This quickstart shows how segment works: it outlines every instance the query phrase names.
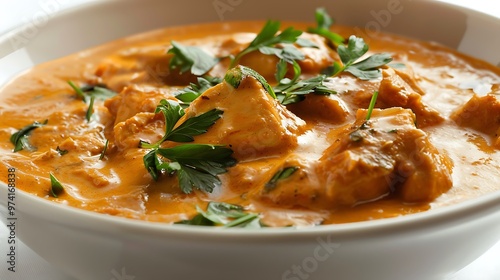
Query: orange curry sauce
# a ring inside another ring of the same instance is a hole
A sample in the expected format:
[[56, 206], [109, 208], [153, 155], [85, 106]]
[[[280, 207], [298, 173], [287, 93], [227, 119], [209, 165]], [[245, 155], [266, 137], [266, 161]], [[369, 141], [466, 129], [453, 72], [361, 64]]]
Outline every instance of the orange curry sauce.
[[[163, 174], [156, 183], [143, 165], [143, 157], [149, 150], [138, 147], [139, 141], [156, 142], [163, 136], [165, 124], [161, 114], [153, 114], [160, 99], [176, 100], [173, 93], [196, 80], [194, 76], [171, 71], [168, 66], [171, 55], [167, 53], [172, 40], [187, 45], [195, 45], [218, 57], [233, 55], [245, 48], [263, 26], [263, 22], [234, 22], [168, 28], [126, 38], [37, 66], [22, 74], [0, 90], [0, 148], [2, 168], [16, 167], [18, 189], [53, 201], [92, 211], [129, 218], [170, 223], [189, 218], [196, 214], [196, 205], [204, 210], [208, 201], [220, 201], [238, 204], [253, 212], [260, 213], [264, 223], [271, 226], [307, 226], [385, 218], [428, 210], [486, 194], [499, 189], [500, 167], [500, 69], [438, 45], [385, 34], [366, 40], [370, 47], [369, 54], [387, 52], [393, 56], [393, 62], [405, 65], [382, 67], [382, 78], [364, 81], [348, 73], [329, 78], [325, 85], [338, 92], [328, 96], [310, 94], [300, 103], [284, 106], [270, 96], [255, 79], [248, 76], [237, 90], [224, 82], [208, 90], [185, 110], [187, 115], [198, 115], [214, 108], [225, 111], [223, 116], [204, 134], [195, 137], [195, 143], [229, 145], [239, 163], [220, 176], [222, 186], [209, 193], [196, 190], [190, 194], [182, 194], [175, 176]], [[318, 48], [297, 47], [307, 56], [300, 64], [303, 78], [313, 77], [340, 58], [319, 35], [302, 34]], [[91, 121], [85, 119], [88, 104], [83, 103], [68, 84], [71, 79], [78, 86], [101, 83], [120, 94], [105, 101], [96, 100]], [[257, 71], [273, 85], [278, 58], [254, 52], [243, 57], [240, 63]], [[48, 120], [46, 125], [30, 132], [29, 141], [36, 150], [14, 152], [9, 137], [21, 128], [34, 122]], [[264, 187], [277, 171], [288, 166], [296, 166], [298, 170], [269, 190]], [[365, 120], [366, 110], [375, 90], [379, 95], [368, 129], [359, 130]], [[60, 180], [66, 190], [56, 198], [50, 196], [50, 172]], [[224, 59], [207, 74], [223, 78], [229, 64], [229, 59]], [[333, 29], [346, 38], [356, 33], [353, 28], [337, 26]], [[309, 24], [287, 22], [282, 25], [304, 30]], [[99, 159], [107, 138], [110, 144], [103, 159]], [[470, 85], [482, 85], [486, 92], [475, 92]], [[362, 135], [353, 141], [352, 133], [357, 130]], [[2, 181], [7, 182], [6, 172], [2, 172]], [[62, 156], [56, 149], [69, 151]]]

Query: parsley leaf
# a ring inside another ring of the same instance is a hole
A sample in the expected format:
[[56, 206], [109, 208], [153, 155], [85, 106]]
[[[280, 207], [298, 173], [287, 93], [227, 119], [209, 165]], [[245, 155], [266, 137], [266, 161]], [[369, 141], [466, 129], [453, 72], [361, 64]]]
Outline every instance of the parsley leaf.
[[254, 213], [246, 213], [243, 207], [239, 205], [232, 204], [221, 202], [209, 202], [206, 212], [197, 207], [198, 214], [191, 219], [178, 222], [176, 224], [198, 225], [203, 226], [222, 226], [227, 227], [258, 228], [262, 227], [258, 214]]
[[356, 61], [360, 58], [368, 51], [369, 47], [362, 38], [357, 37], [353, 35], [350, 37], [347, 45], [338, 45], [337, 51], [341, 60], [343, 65], [336, 62], [326, 70], [326, 74], [335, 76], [345, 71], [350, 73], [362, 80], [376, 79], [381, 77], [381, 71], [377, 68], [386, 64], [392, 61], [391, 55], [387, 53], [381, 53], [375, 54], [361, 61]]
[[225, 146], [198, 144], [185, 144], [170, 148], [158, 149], [157, 153], [173, 162], [177, 162], [181, 167], [178, 171], [179, 185], [181, 189], [184, 193], [192, 193], [193, 187], [210, 193], [216, 187], [220, 187], [221, 183], [217, 175], [227, 172], [226, 168], [236, 165], [236, 160], [231, 157], [233, 151]]
[[284, 78], [287, 71], [287, 64], [283, 59], [277, 64], [276, 80], [280, 82], [273, 89], [278, 99], [282, 105], [287, 105], [299, 102], [303, 100], [307, 94], [311, 93], [323, 95], [335, 94], [336, 92], [326, 87], [323, 83], [328, 78], [324, 75], [319, 75], [319, 76], [304, 80], [299, 80], [301, 73], [301, 69], [297, 62], [293, 62], [294, 75], [293, 79]]
[[197, 98], [204, 92], [210, 88], [222, 82], [222, 79], [217, 77], [204, 76], [197, 78], [197, 83], [192, 83], [187, 87], [173, 93], [176, 98], [185, 103], [181, 105], [188, 104], [193, 101]]
[[177, 123], [185, 114], [184, 109], [175, 101], [162, 99], [157, 107], [154, 113], [162, 113], [165, 119], [165, 134], [161, 140], [154, 144], [149, 144], [145, 142], [141, 142], [141, 148], [157, 148], [165, 141], [186, 142], [190, 142], [194, 140], [193, 136], [199, 135], [205, 133], [209, 127], [213, 125], [222, 115], [223, 111], [217, 109], [213, 109], [197, 116], [189, 118], [184, 122], [176, 127]]
[[34, 151], [36, 148], [31, 145], [28, 140], [28, 137], [31, 131], [35, 129], [43, 126], [47, 124], [48, 120], [44, 120], [46, 121], [40, 123], [36, 121], [31, 124], [26, 126], [22, 128], [18, 131], [11, 135], [10, 140], [13, 145], [14, 143], [14, 148], [13, 152], [17, 152], [21, 150], [25, 149], [29, 151]]
[[219, 59], [210, 55], [200, 48], [195, 46], [185, 46], [178, 43], [174, 41], [171, 42], [172, 48], [166, 53], [173, 54], [169, 64], [170, 69], [178, 69], [181, 74], [185, 72], [190, 71], [193, 75], [200, 76], [206, 73], [218, 63]]
[[202, 134], [220, 118], [224, 111], [213, 109], [197, 116], [189, 118], [179, 125], [176, 123], [186, 114], [178, 103], [170, 100], [161, 100], [155, 112], [163, 114], [165, 119], [165, 133], [161, 140], [156, 143], [152, 144], [141, 141], [140, 147], [153, 149], [143, 156], [143, 164], [154, 180], [158, 180], [160, 175], [164, 172], [172, 175], [176, 175], [179, 181], [179, 186], [184, 193], [188, 194], [192, 192], [194, 188], [208, 192], [212, 192], [214, 188], [222, 185], [217, 175], [227, 172], [226, 168], [236, 165], [236, 160], [231, 157], [233, 151], [225, 146], [202, 144], [187, 144], [176, 146], [172, 148], [159, 148], [164, 141], [185, 142], [190, 142], [194, 140], [193, 136]]
[[75, 85], [72, 81], [67, 81], [67, 82], [72, 88], [80, 99], [81, 99], [86, 103], [90, 101], [93, 96], [95, 99], [104, 100], [108, 99], [116, 95], [117, 93], [107, 88], [106, 85], [101, 84], [95, 85], [85, 85], [80, 88]]
[[312, 28], [307, 28], [309, 33], [317, 34], [329, 40], [336, 46], [342, 45], [345, 40], [342, 36], [329, 30], [332, 25], [333, 25], [334, 21], [327, 12], [325, 8], [317, 8], [315, 14], [316, 22], [318, 27]]
[[282, 168], [274, 174], [270, 181], [265, 184], [265, 190], [268, 191], [272, 190], [276, 187], [278, 182], [281, 180], [287, 179], [288, 178], [296, 172], [299, 168], [295, 166], [291, 166], [291, 167]]
[[[231, 62], [230, 68], [233, 68], [244, 55], [257, 50], [264, 54], [270, 54], [278, 56], [280, 59], [284, 59], [289, 62], [293, 60], [300, 60], [304, 59], [304, 55], [295, 47], [292, 45], [288, 45], [281, 48], [276, 47], [277, 44], [291, 44], [296, 43], [302, 33], [302, 31], [290, 27], [277, 34], [280, 28], [281, 22], [269, 20], [262, 29], [248, 46], [234, 57]], [[307, 40], [300, 40], [302, 45], [312, 44], [310, 43], [306, 43]]]
[[264, 78], [258, 73], [254, 70], [245, 66], [239, 65], [238, 66], [230, 69], [226, 72], [224, 79], [230, 85], [237, 89], [242, 81], [248, 77], [252, 77], [257, 80], [270, 95], [276, 100], [276, 96], [273, 89]]
[[49, 194], [54, 197], [56, 198], [64, 191], [64, 187], [52, 173], [50, 173], [51, 189], [49, 190]]

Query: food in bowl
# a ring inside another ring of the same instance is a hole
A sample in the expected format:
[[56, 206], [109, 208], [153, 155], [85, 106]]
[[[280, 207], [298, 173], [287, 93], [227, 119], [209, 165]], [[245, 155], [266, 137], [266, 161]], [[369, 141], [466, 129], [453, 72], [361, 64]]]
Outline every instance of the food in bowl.
[[455, 203], [498, 190], [493, 179], [500, 176], [500, 142], [499, 68], [439, 45], [388, 34], [366, 39], [354, 28], [334, 25], [325, 10], [318, 9], [316, 24], [295, 22], [227, 22], [168, 28], [133, 36], [37, 66], [16, 78], [1, 90], [1, 146], [4, 168], [15, 168], [19, 189], [50, 200], [95, 212], [154, 222], [253, 227], [310, 226], [361, 221], [405, 215]]

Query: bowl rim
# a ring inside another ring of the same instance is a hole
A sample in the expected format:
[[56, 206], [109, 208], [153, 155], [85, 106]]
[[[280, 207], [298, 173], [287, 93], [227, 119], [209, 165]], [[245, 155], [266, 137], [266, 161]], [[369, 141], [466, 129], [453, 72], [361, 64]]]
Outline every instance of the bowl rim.
[[[263, 228], [253, 229], [211, 227], [184, 225], [174, 225], [165, 223], [148, 221], [108, 215], [74, 207], [42, 198], [16, 188], [16, 196], [33, 202], [33, 206], [38, 208], [56, 211], [65, 211], [68, 215], [111, 225], [130, 230], [164, 235], [166, 233], [197, 238], [201, 235], [210, 238], [243, 237], [248, 240], [270, 237], [289, 237], [294, 238], [315, 237], [319, 235], [332, 234], [338, 237], [345, 237], [369, 234], [371, 236], [391, 234], [422, 229], [445, 224], [454, 224], [460, 221], [487, 214], [491, 215], [500, 210], [500, 190], [488, 193], [475, 198], [425, 211], [401, 216], [365, 221], [307, 227]], [[103, 0], [82, 3], [78, 5], [64, 9], [51, 16], [56, 17], [73, 13], [77, 13], [82, 9], [91, 9], [101, 6], [121, 2], [117, 0]], [[433, 0], [423, 0], [427, 2], [432, 2], [437, 5], [443, 5], [460, 9], [489, 20], [500, 20], [500, 18], [453, 3]], [[6, 43], [12, 37], [21, 32], [26, 24], [21, 24], [7, 30], [0, 35], [0, 46]], [[57, 221], [57, 217], [47, 216], [38, 211], [29, 214], [52, 220], [58, 223], [65, 223], [62, 221]], [[7, 53], [0, 50], [0, 59], [18, 50], [14, 49]], [[8, 185], [0, 181], [0, 191], [7, 191]]]

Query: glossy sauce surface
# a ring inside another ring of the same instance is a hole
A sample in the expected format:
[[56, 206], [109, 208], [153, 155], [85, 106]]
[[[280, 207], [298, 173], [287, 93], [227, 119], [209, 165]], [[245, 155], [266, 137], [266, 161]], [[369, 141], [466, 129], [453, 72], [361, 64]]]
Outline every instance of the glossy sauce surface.
[[[210, 193], [196, 191], [190, 194], [181, 193], [175, 176], [163, 176], [156, 183], [144, 167], [143, 157], [147, 150], [138, 147], [138, 140], [156, 141], [164, 135], [164, 122], [153, 113], [160, 99], [175, 99], [173, 92], [187, 85], [194, 77], [172, 73], [168, 68], [170, 40], [198, 46], [219, 57], [233, 54], [246, 46], [263, 26], [263, 22], [235, 22], [168, 28], [130, 37], [37, 66], [16, 78], [0, 90], [0, 145], [3, 167], [16, 167], [18, 188], [38, 196], [80, 208], [112, 215], [169, 223], [193, 217], [197, 206], [204, 208], [209, 201], [221, 201], [243, 205], [249, 211], [261, 213], [263, 222], [272, 226], [306, 226], [359, 221], [405, 215], [451, 204], [497, 191], [500, 174], [500, 106], [499, 101], [500, 69], [440, 46], [387, 34], [365, 39], [370, 47], [370, 53], [388, 52], [401, 67], [384, 67], [382, 79], [363, 81], [347, 73], [329, 79], [326, 84], [338, 93], [330, 96], [308, 96], [304, 102], [285, 107], [272, 100], [255, 80], [247, 80], [245, 88], [237, 91], [223, 82], [204, 93], [210, 103], [194, 102], [186, 112], [200, 113], [215, 107], [225, 110], [224, 117], [205, 134], [195, 137], [195, 143], [225, 144], [233, 147], [238, 164], [220, 176], [223, 186]], [[110, 100], [95, 102], [93, 119], [88, 123], [85, 118], [88, 105], [77, 98], [68, 84], [69, 79], [79, 85], [103, 83], [120, 94]], [[316, 35], [302, 35], [319, 44], [319, 49], [301, 49], [308, 58], [301, 63], [304, 78], [315, 76], [339, 57]], [[47, 125], [33, 130], [28, 139], [36, 151], [12, 151], [11, 135], [27, 124], [48, 119]], [[256, 70], [272, 83], [277, 59], [254, 53], [243, 58], [240, 62]], [[362, 143], [352, 143], [351, 133], [362, 124], [373, 91], [381, 92], [371, 121], [373, 132], [365, 134]], [[291, 165], [299, 167], [299, 171], [269, 192], [263, 188], [278, 169]], [[51, 197], [49, 173], [54, 174], [65, 187], [65, 192], [57, 198]], [[222, 78], [228, 66], [228, 60], [223, 60], [208, 73]], [[352, 28], [336, 26], [334, 30], [347, 38], [356, 32]], [[99, 159], [107, 138], [111, 143], [103, 160]], [[303, 30], [312, 24], [283, 23]], [[405, 166], [409, 166], [411, 175], [405, 176]], [[56, 147], [69, 152], [61, 156]], [[219, 100], [217, 96], [225, 94], [230, 97]]]

